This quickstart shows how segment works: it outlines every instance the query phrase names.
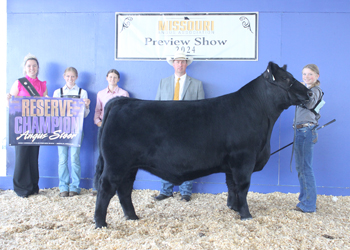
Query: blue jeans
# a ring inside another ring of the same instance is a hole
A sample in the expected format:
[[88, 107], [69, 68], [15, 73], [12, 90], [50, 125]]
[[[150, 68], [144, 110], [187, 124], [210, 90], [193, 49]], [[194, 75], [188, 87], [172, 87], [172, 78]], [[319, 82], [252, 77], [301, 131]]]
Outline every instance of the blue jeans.
[[[81, 173], [80, 156], [80, 147], [58, 146], [58, 151], [59, 161], [58, 166], [59, 182], [59, 186], [60, 192], [68, 191], [69, 192], [77, 192], [79, 195], [81, 190], [79, 186], [80, 184]], [[71, 168], [71, 173], [72, 181], [70, 184], [70, 178], [68, 166], [68, 151], [70, 148]], [[83, 139], [83, 134], [81, 139]]]
[[[179, 190], [181, 195], [187, 195], [191, 196], [192, 192], [193, 181], [185, 181], [179, 186]], [[173, 192], [173, 190], [174, 184], [171, 183], [165, 180], [161, 180], [162, 185], [160, 193], [161, 194], [168, 196], [171, 196]]]
[[314, 126], [309, 126], [296, 130], [295, 148], [295, 153], [296, 169], [298, 173], [298, 177], [300, 185], [300, 189], [299, 202], [297, 205], [302, 211], [307, 212], [316, 212], [316, 204], [317, 196], [316, 183], [312, 166], [313, 160], [313, 151], [314, 145], [317, 141], [318, 134], [316, 130], [313, 130]]

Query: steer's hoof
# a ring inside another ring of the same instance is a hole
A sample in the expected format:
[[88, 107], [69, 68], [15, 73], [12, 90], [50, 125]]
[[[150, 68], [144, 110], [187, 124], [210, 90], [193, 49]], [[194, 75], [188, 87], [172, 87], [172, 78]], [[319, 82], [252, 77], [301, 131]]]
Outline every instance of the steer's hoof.
[[95, 225], [95, 229], [102, 228], [103, 227], [107, 227], [107, 223], [98, 223], [100, 224], [96, 223]]
[[243, 217], [245, 218], [241, 217], [242, 222], [243, 221], [251, 220], [252, 219], [251, 215], [250, 217]]
[[137, 215], [131, 216], [125, 216], [127, 215], [124, 216], [126, 220], [139, 220], [139, 217]]

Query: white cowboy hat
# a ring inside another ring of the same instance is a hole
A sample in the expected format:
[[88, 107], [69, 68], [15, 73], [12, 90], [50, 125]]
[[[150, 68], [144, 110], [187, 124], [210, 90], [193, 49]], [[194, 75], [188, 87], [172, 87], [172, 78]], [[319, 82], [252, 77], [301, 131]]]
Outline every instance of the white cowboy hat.
[[185, 56], [187, 55], [183, 52], [179, 51], [177, 51], [174, 56], [169, 57], [168, 56], [166, 60], [172, 67], [174, 60], [186, 60], [187, 62], [187, 66], [191, 64], [193, 60], [193, 57], [191, 56]]

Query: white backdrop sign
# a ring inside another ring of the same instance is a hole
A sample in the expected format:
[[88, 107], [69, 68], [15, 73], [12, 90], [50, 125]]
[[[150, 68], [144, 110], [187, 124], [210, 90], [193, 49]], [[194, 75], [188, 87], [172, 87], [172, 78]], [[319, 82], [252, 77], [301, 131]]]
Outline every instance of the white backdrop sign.
[[258, 12], [251, 12], [249, 13], [116, 13], [116, 43], [115, 60], [165, 60], [167, 56], [172, 56], [176, 51], [180, 50], [191, 56], [196, 60], [258, 60]]

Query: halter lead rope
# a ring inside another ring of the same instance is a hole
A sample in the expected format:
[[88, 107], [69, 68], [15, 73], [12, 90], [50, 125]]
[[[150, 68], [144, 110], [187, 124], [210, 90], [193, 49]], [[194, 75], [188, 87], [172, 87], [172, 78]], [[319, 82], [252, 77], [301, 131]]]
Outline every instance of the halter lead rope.
[[292, 173], [292, 163], [293, 159], [294, 147], [296, 135], [296, 119], [297, 109], [297, 105], [295, 109], [295, 114], [293, 128], [294, 131], [293, 142], [291, 157], [290, 164], [290, 170]]

